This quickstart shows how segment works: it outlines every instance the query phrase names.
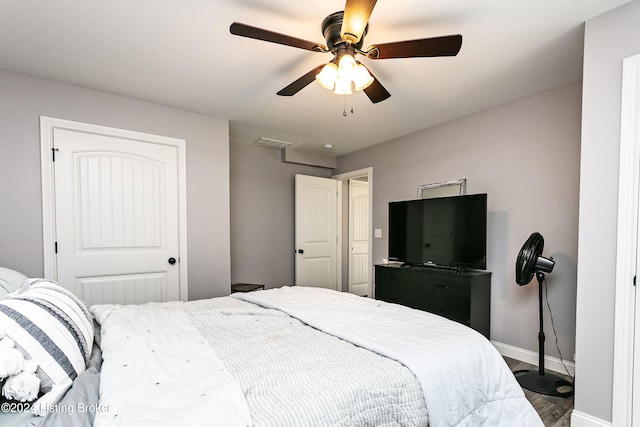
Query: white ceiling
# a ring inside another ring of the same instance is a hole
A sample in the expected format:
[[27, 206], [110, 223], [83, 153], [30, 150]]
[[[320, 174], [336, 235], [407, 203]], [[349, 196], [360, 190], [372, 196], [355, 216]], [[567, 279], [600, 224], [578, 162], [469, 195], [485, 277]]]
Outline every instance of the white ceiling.
[[[318, 65], [330, 61], [331, 54], [323, 54], [230, 35], [228, 26], [235, 21], [325, 44], [320, 28], [322, 20], [330, 13], [344, 9], [344, 0], [305, 1], [279, 0], [0, 0], [0, 68], [185, 109], [230, 120], [231, 140], [249, 143], [262, 136], [291, 142], [296, 149], [320, 151], [325, 142], [336, 146], [331, 155], [339, 155], [582, 79], [583, 22], [630, 0], [379, 0], [373, 12], [363, 47], [378, 43], [462, 33], [463, 46], [457, 57], [372, 60], [359, 56], [393, 96], [374, 106], [362, 92], [346, 97], [333, 94], [313, 83], [292, 97], [279, 97], [275, 93]], [[355, 110], [343, 118], [344, 107]]]

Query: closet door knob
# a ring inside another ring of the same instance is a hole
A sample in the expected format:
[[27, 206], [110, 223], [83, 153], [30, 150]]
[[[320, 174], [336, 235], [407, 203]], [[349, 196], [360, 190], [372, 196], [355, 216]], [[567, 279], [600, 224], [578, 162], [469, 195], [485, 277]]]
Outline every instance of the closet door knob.
[[176, 263], [176, 259], [174, 257], [170, 257], [168, 260], [168, 263], [172, 265], [174, 265]]

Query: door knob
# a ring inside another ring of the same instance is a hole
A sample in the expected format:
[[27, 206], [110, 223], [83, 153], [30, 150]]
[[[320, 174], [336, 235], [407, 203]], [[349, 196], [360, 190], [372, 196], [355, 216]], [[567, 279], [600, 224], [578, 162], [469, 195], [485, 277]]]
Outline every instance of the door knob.
[[176, 259], [174, 257], [170, 257], [168, 260], [168, 263], [172, 265], [176, 263]]
[[304, 250], [300, 249], [298, 251], [299, 254], [303, 254], [304, 252]]

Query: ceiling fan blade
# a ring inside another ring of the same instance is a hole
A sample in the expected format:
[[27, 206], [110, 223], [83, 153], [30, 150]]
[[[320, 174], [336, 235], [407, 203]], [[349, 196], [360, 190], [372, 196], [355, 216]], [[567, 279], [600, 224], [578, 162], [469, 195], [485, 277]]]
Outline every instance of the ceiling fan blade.
[[340, 32], [342, 40], [354, 43], [359, 42], [368, 23], [369, 19], [377, 0], [347, 0], [345, 7], [341, 32]]
[[283, 34], [267, 30], [236, 22], [234, 22], [230, 27], [231, 34], [264, 41], [298, 48], [306, 50], [321, 52], [326, 52], [327, 48], [323, 45]]
[[315, 80], [316, 75], [319, 73], [326, 64], [321, 64], [312, 70], [296, 80], [278, 92], [277, 91], [277, 95], [284, 96], [292, 96], [308, 85]]
[[373, 74], [369, 70], [369, 72], [374, 79], [373, 83], [368, 87], [363, 90], [367, 96], [373, 104], [383, 101], [387, 99], [391, 96], [390, 94]]
[[456, 56], [461, 48], [462, 42], [462, 35], [451, 35], [449, 36], [404, 41], [378, 44], [371, 47], [367, 50], [367, 56], [372, 59], [408, 58], [415, 57], [428, 57], [451, 56]]

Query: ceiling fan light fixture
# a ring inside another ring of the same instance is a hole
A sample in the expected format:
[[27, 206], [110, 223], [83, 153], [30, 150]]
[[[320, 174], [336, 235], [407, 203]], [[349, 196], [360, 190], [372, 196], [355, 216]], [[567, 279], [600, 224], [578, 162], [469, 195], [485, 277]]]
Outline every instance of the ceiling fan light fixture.
[[338, 75], [338, 66], [333, 62], [328, 62], [316, 76], [315, 78], [318, 84], [324, 88], [331, 91], [334, 90], [335, 85]]
[[361, 91], [367, 88], [373, 83], [374, 79], [364, 65], [358, 62], [354, 71], [354, 76], [353, 80], [354, 84], [355, 91]]
[[325, 65], [315, 78], [319, 85], [328, 90], [340, 95], [348, 95], [352, 94], [352, 89], [361, 90], [365, 89], [375, 81], [364, 65], [355, 60], [354, 56], [349, 52], [342, 52], [337, 58]]
[[354, 57], [350, 53], [346, 53], [339, 57], [338, 66], [338, 78], [350, 81], [354, 80], [353, 79], [356, 67], [356, 61]]
[[351, 85], [352, 81], [351, 80], [347, 80], [340, 77], [335, 81], [335, 86], [334, 93], [340, 95], [348, 95], [352, 94]]

